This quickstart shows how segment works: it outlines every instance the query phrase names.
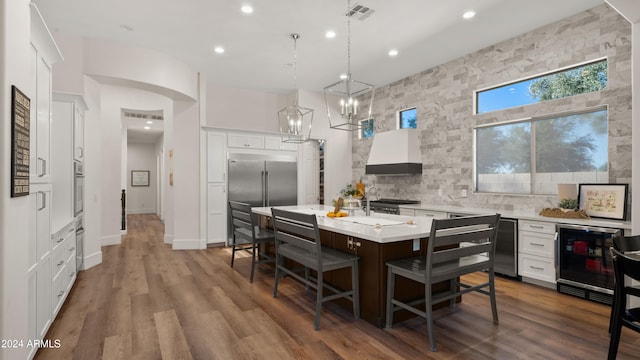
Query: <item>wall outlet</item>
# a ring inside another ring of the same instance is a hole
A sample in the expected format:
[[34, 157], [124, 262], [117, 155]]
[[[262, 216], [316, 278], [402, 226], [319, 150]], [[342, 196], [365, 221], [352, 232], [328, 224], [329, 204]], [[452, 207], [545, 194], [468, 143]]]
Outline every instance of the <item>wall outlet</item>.
[[465, 189], [461, 190], [461, 197], [467, 197], [467, 191], [468, 190]]

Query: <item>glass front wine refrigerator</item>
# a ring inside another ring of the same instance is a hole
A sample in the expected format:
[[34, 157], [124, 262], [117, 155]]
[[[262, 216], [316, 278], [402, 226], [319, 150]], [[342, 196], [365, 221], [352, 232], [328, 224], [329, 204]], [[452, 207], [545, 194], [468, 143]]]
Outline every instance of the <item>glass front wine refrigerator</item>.
[[557, 224], [558, 246], [558, 271], [557, 290], [560, 292], [598, 302], [611, 305], [613, 297], [614, 281], [614, 274], [613, 265], [609, 249], [613, 244], [612, 238], [621, 234], [623, 230], [610, 228]]

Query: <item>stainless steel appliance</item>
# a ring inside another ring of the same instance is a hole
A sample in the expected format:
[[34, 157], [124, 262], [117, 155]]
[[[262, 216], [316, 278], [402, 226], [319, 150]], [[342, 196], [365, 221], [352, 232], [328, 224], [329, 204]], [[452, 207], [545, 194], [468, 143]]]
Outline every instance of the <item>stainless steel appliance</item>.
[[558, 270], [557, 291], [564, 293], [610, 305], [612, 301], [614, 282], [613, 264], [609, 250], [613, 243], [612, 238], [621, 234], [622, 230], [610, 228], [559, 224], [556, 227], [558, 239]]
[[83, 269], [83, 262], [84, 257], [83, 253], [84, 233], [85, 232], [83, 222], [83, 215], [81, 214], [76, 217], [76, 271], [79, 271]]
[[399, 214], [399, 205], [407, 205], [418, 204], [421, 202], [415, 200], [393, 199], [386, 199], [382, 199], [369, 201], [370, 206], [370, 210], [375, 212], [382, 213], [395, 214]]
[[[518, 262], [517, 253], [518, 253], [517, 224], [518, 223], [517, 219], [501, 218], [499, 223], [498, 234], [496, 241], [494, 268], [495, 273], [512, 277], [518, 277], [518, 270], [517, 266]], [[464, 216], [470, 216], [467, 214], [449, 213], [449, 217], [452, 218]]]
[[74, 164], [74, 216], [77, 216], [82, 213], [83, 209], [84, 187], [84, 178], [83, 165], [80, 161], [75, 161]]
[[[274, 206], [297, 205], [297, 164], [294, 157], [288, 156], [277, 156], [231, 153], [228, 159], [228, 200], [248, 203], [253, 206]], [[232, 227], [228, 226], [229, 232]]]

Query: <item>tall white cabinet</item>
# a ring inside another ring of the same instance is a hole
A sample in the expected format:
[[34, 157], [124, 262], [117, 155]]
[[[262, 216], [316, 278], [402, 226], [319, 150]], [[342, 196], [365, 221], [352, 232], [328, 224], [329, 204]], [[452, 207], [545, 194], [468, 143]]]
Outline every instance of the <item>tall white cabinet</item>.
[[[28, 275], [28, 331], [29, 339], [43, 339], [55, 316], [58, 297], [52, 291], [56, 269], [52, 262], [60, 256], [56, 251], [61, 251], [52, 246], [51, 227], [53, 197], [51, 153], [52, 108], [52, 65], [63, 58], [35, 5], [31, 3], [31, 53], [30, 60], [31, 80], [28, 88], [23, 91], [31, 99], [30, 116], [30, 192], [29, 196], [30, 210], [28, 266], [26, 270]], [[33, 357], [37, 348], [31, 348], [29, 358]]]
[[227, 227], [226, 220], [227, 216], [226, 171], [226, 141], [227, 135], [223, 132], [214, 132], [212, 131], [207, 133], [207, 244], [226, 242]]

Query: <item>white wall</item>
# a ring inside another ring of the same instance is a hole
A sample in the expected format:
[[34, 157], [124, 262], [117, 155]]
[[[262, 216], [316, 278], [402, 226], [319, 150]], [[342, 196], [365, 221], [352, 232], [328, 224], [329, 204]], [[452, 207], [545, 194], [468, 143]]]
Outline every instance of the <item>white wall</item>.
[[200, 188], [200, 130], [199, 103], [176, 101], [174, 109], [174, 120], [173, 135], [174, 151], [173, 168], [174, 172], [173, 199], [174, 235], [172, 246], [174, 250], [203, 248], [207, 244], [201, 240], [200, 231], [200, 201], [203, 197], [199, 194]]
[[[147, 143], [128, 143], [127, 156], [127, 193], [126, 210], [127, 214], [149, 214], [157, 212], [156, 194], [158, 181], [155, 148], [155, 144]], [[132, 186], [131, 181], [131, 174], [133, 170], [138, 170], [149, 171], [149, 186]]]
[[84, 241], [84, 270], [102, 263], [102, 254], [101, 250], [102, 240], [102, 177], [104, 172], [100, 162], [102, 157], [101, 108], [101, 92], [100, 85], [95, 80], [84, 76], [84, 98], [88, 108], [85, 114], [85, 160], [84, 164], [85, 178], [85, 200], [83, 216], [85, 232]]
[[207, 87], [206, 102], [207, 105], [206, 126], [222, 128], [254, 131], [263, 132], [279, 132], [277, 112], [286, 105], [286, 96], [244, 89], [230, 88], [208, 85]]
[[[3, 28], [0, 32], [0, 111], [0, 166], [0, 246], [0, 318], [2, 322], [0, 329], [0, 339], [27, 339], [27, 267], [29, 212], [28, 197], [10, 198], [10, 184], [11, 122], [10, 118], [11, 84], [21, 89], [29, 89], [30, 75], [29, 61], [30, 57], [30, 12], [28, 0], [0, 0], [0, 24]], [[0, 359], [25, 359], [28, 349], [9, 349], [2, 347], [0, 351]], [[33, 99], [35, 94], [25, 94]]]
[[177, 99], [186, 100], [193, 100], [198, 98], [198, 81], [197, 74], [185, 64], [166, 54], [154, 50], [131, 46], [121, 43], [92, 39], [84, 39], [84, 74], [99, 78], [104, 82], [112, 82], [118, 79], [126, 81], [130, 86], [153, 92]]

